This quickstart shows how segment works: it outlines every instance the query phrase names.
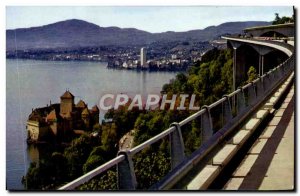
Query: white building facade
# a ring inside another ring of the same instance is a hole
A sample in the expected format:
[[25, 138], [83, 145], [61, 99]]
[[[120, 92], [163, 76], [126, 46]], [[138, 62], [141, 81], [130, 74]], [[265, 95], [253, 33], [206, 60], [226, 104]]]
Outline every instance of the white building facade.
[[141, 66], [143, 68], [147, 68], [148, 66], [146, 60], [146, 49], [145, 48], [141, 48], [140, 56]]

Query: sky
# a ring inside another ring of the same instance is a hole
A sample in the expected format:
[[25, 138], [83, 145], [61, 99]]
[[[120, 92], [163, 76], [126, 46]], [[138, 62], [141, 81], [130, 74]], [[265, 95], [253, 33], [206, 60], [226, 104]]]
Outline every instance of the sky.
[[154, 33], [156, 32], [175, 31], [184, 31], [196, 29], [202, 29], [208, 26], [214, 25], [218, 25], [225, 22], [234, 21], [273, 21], [275, 12], [282, 16], [292, 16], [293, 10], [293, 6], [205, 6], [92, 6], [76, 6], [72, 7], [68, 6], [6, 6], [6, 29], [24, 28], [45, 25], [60, 21], [71, 19], [81, 19], [98, 25], [102, 27], [116, 26], [123, 28], [128, 28], [132, 27]]

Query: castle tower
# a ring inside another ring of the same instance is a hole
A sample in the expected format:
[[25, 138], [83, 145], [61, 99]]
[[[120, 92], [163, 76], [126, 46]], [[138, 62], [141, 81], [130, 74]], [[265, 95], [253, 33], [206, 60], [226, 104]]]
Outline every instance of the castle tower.
[[91, 108], [93, 109], [91, 110], [93, 115], [94, 125], [98, 123], [99, 123], [99, 114], [100, 116], [99, 107], [98, 109], [97, 105], [95, 105]]
[[85, 125], [87, 131], [88, 130], [90, 129], [90, 114], [88, 108], [86, 108], [82, 111], [81, 116], [81, 117]]
[[60, 109], [60, 115], [63, 117], [68, 117], [66, 116], [70, 117], [70, 115], [73, 109], [74, 103], [74, 95], [72, 95], [68, 90], [59, 98], [61, 98]]

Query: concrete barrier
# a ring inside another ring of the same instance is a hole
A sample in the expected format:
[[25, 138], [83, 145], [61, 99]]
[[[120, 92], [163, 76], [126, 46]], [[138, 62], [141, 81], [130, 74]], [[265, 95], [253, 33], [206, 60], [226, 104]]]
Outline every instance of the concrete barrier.
[[[202, 169], [190, 182], [187, 186], [187, 190], [203, 190], [208, 188], [212, 182], [216, 179], [223, 169], [243, 146], [265, 118], [274, 110], [274, 106], [282, 97], [292, 84], [292, 80], [294, 76], [294, 73], [292, 73], [285, 83], [281, 85], [271, 98], [260, 108], [238, 132], [224, 146], [220, 151], [216, 153], [212, 160], [212, 165], [209, 164]], [[251, 167], [248, 165], [253, 165], [258, 155], [257, 155], [262, 149], [266, 141], [272, 134], [276, 126], [276, 115], [271, 122], [273, 121], [274, 126], [269, 127], [259, 138], [260, 143], [255, 145], [256, 147], [252, 149], [251, 154], [252, 155], [248, 155], [245, 161], [248, 164], [243, 164], [244, 166], [240, 168], [233, 174], [233, 178], [226, 184], [225, 190], [235, 190], [242, 183], [242, 179], [240, 177], [246, 176], [250, 170]]]

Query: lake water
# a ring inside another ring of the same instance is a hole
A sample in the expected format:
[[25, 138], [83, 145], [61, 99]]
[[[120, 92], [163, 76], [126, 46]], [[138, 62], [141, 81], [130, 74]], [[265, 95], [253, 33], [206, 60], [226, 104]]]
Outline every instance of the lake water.
[[[93, 62], [60, 62], [46, 61], [24, 60], [11, 60], [7, 59], [6, 62], [6, 168], [7, 190], [25, 189], [21, 183], [21, 179], [26, 173], [29, 165], [32, 159], [38, 159], [37, 149], [27, 146], [26, 141], [27, 134], [26, 129], [26, 121], [33, 108], [42, 107], [50, 103], [58, 103], [62, 94], [68, 89], [75, 97], [75, 104], [81, 98], [87, 103], [89, 108], [98, 103], [101, 96], [107, 93], [125, 93], [132, 95], [137, 93], [145, 95], [152, 93], [159, 93], [163, 84], [167, 83], [171, 79], [175, 77], [176, 73], [172, 72], [141, 72], [126, 70], [119, 70], [107, 69], [105, 63]], [[103, 118], [104, 113], [100, 111], [100, 118]]]

